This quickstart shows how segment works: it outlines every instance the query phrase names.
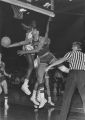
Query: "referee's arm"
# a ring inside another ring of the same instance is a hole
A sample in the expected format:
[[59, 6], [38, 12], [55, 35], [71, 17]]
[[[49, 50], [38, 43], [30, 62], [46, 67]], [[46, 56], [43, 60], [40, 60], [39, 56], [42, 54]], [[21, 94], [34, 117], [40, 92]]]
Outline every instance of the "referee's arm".
[[50, 68], [60, 64], [66, 61], [67, 60], [64, 56], [63, 58], [61, 58], [49, 66], [48, 66], [46, 70], [49, 70]]

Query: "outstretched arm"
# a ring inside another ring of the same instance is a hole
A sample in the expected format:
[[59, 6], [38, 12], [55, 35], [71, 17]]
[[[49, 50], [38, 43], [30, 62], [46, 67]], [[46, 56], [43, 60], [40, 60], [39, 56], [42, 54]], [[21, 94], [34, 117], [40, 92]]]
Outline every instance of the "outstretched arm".
[[40, 39], [41, 39], [39, 44], [38, 45], [36, 49], [30, 50], [24, 51], [26, 50], [19, 50], [17, 53], [20, 55], [26, 54], [30, 53], [30, 54], [34, 53], [38, 53], [42, 48], [44, 44], [45, 40], [45, 38], [44, 37], [40, 37]]
[[17, 54], [22, 55], [27, 54], [38, 53], [42, 48], [43, 47], [39, 45], [36, 49], [30, 50], [19, 50], [17, 53]]
[[46, 72], [47, 71], [53, 67], [62, 63], [67, 60], [66, 59], [65, 57], [64, 57], [60, 59], [55, 62], [46, 68]]
[[19, 42], [9, 45], [8, 48], [12, 47], [16, 47], [29, 44], [29, 40], [27, 40]]
[[36, 50], [18, 50], [17, 54], [21, 55], [28, 54], [37, 53], [38, 52], [37, 48]]

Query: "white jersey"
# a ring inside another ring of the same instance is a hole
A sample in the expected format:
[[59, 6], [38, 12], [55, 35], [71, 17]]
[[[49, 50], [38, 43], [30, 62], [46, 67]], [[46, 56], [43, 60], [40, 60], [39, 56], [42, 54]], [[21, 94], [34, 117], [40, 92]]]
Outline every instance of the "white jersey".
[[33, 50], [34, 49], [32, 45], [30, 44], [23, 46], [23, 49], [28, 50]]

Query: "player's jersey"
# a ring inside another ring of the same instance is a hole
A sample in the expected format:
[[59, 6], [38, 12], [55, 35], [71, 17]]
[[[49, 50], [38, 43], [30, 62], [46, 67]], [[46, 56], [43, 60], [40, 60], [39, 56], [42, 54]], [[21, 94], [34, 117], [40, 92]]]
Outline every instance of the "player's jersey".
[[0, 81], [1, 83], [4, 79], [5, 80], [4, 70], [5, 68], [5, 64], [2, 62], [1, 61], [0, 68]]
[[47, 44], [46, 43], [38, 53], [38, 56], [41, 56], [48, 52], [49, 52], [49, 45]]
[[[40, 63], [46, 63], [46, 64], [50, 64], [52, 60], [54, 59], [54, 57], [52, 53], [49, 51], [49, 39], [47, 41], [46, 40], [40, 51], [38, 52], [38, 55], [40, 59]], [[41, 39], [41, 41], [43, 41], [43, 37], [39, 39]], [[43, 44], [43, 42], [42, 43]], [[39, 41], [40, 42], [40, 41]], [[40, 44], [41, 44], [41, 43]]]
[[33, 50], [34, 49], [32, 45], [30, 44], [26, 45], [24, 45], [23, 48], [25, 50]]

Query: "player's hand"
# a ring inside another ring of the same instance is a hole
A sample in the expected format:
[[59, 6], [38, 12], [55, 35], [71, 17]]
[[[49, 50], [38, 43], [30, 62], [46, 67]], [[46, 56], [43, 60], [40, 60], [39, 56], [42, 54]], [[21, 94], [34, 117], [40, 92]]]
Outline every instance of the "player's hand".
[[45, 71], [46, 72], [47, 72], [51, 69], [53, 69], [53, 67], [47, 67]]
[[8, 77], [11, 78], [11, 74], [9, 74]]
[[48, 72], [49, 71], [49, 67], [48, 66], [45, 70], [45, 72]]
[[21, 50], [18, 50], [17, 52], [18, 56], [19, 54], [20, 56], [25, 54], [25, 51]]

